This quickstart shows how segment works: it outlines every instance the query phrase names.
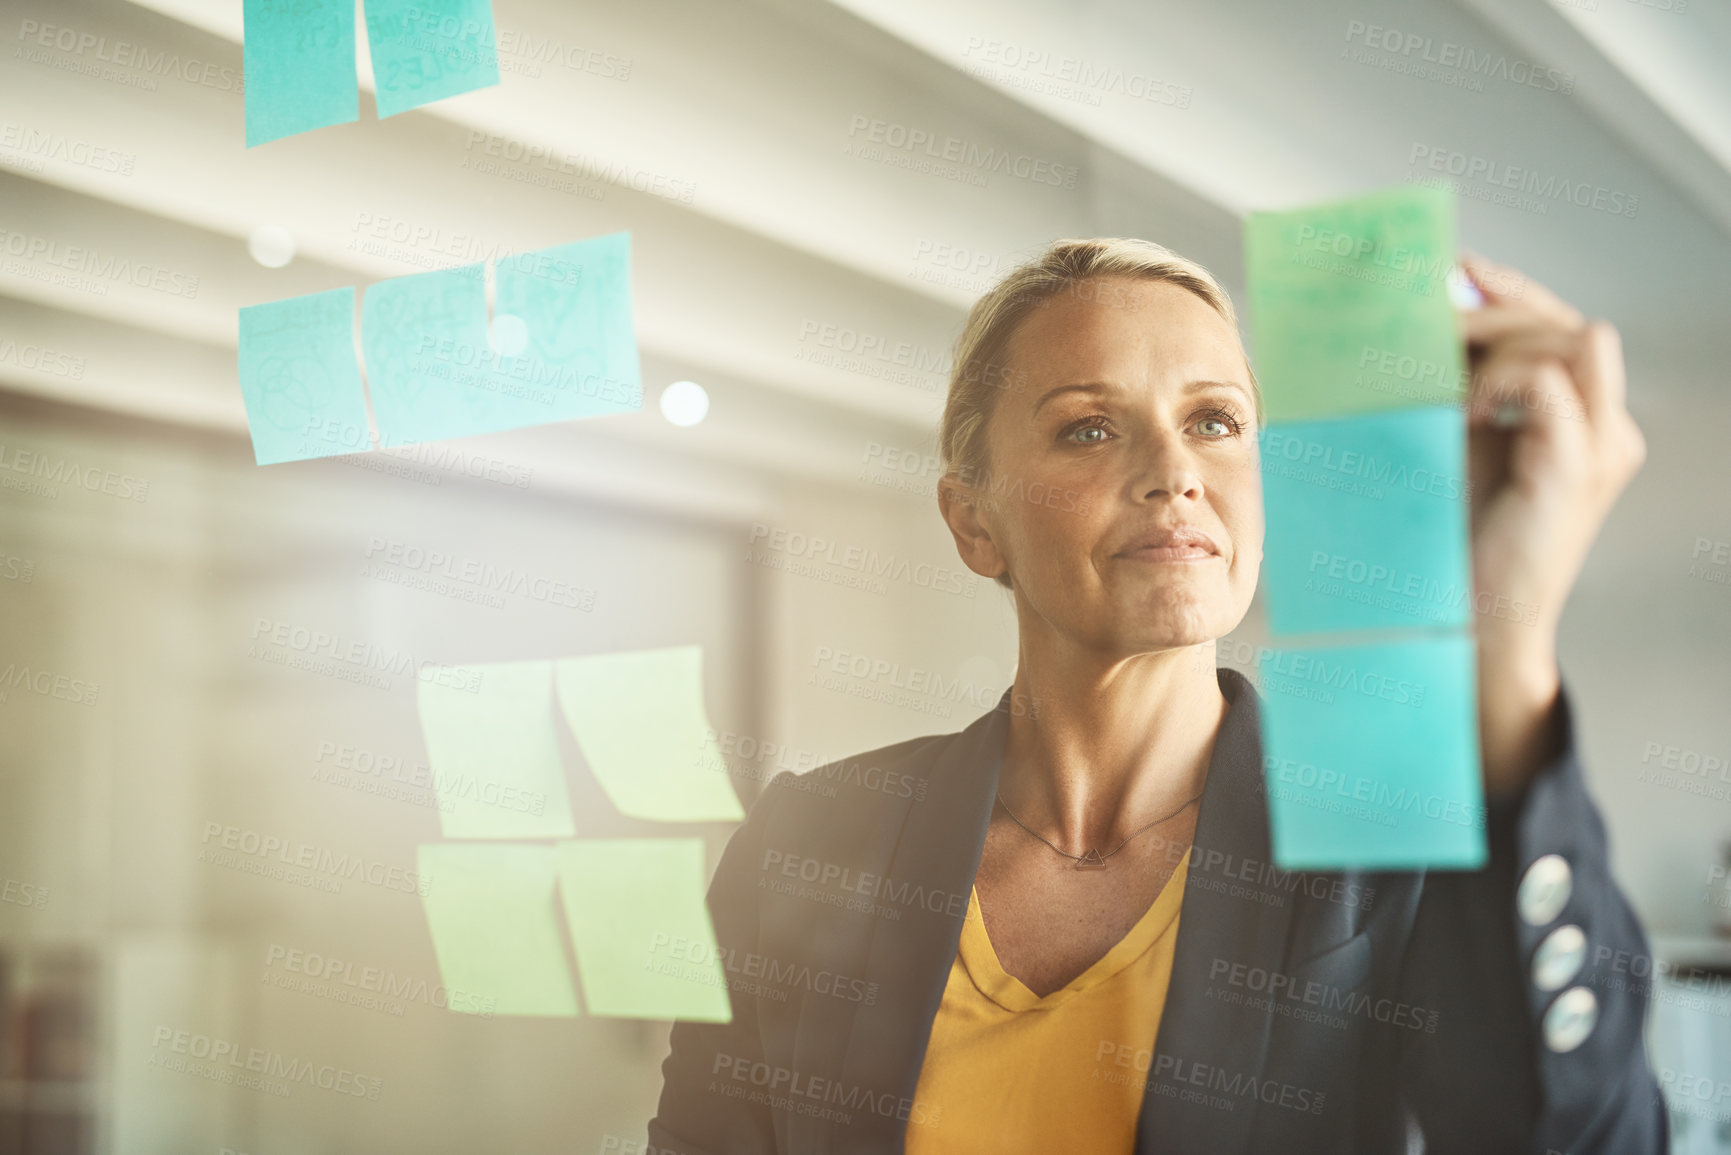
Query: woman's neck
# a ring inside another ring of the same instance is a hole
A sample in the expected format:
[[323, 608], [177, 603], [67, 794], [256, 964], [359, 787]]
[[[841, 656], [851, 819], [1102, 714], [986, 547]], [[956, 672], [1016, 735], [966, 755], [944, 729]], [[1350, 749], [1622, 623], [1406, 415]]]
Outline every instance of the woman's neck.
[[1121, 658], [1061, 646], [1060, 652], [1034, 652], [1024, 643], [1012, 693], [1018, 709], [1012, 710], [999, 791], [1018, 818], [1061, 846], [1110, 849], [1149, 823], [1173, 812], [1202, 792], [1214, 741], [1229, 705], [1218, 684], [1213, 641], [1194, 646]]

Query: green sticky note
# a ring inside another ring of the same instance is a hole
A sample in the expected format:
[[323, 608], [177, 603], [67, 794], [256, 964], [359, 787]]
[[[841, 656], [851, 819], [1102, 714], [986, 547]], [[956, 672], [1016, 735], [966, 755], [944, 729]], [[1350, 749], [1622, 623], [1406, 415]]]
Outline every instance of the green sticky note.
[[578, 744], [609, 799], [625, 816], [669, 822], [738, 821], [744, 815], [726, 772], [703, 704], [701, 647], [686, 647], [595, 655], [559, 660], [553, 668], [558, 700]]
[[1250, 214], [1245, 227], [1248, 296], [1257, 367], [1270, 422], [1341, 416], [1418, 405], [1460, 403], [1463, 399], [1461, 342], [1445, 284], [1455, 249], [1452, 197], [1445, 190], [1409, 186], [1289, 212]]
[[566, 838], [576, 833], [553, 721], [550, 661], [530, 661], [427, 669], [417, 683], [418, 708], [444, 836], [456, 838]]
[[1263, 570], [1271, 631], [1278, 636], [1356, 629], [1467, 625], [1472, 619], [1473, 600], [1468, 543], [1470, 485], [1466, 481], [1465, 415], [1450, 407], [1431, 406], [1335, 419], [1269, 424], [1260, 439], [1266, 533]]
[[362, 344], [372, 401], [383, 448], [511, 428], [511, 400], [499, 395], [487, 333], [484, 266], [477, 264], [450, 270], [404, 276], [375, 283], [365, 291], [362, 309]]
[[501, 349], [500, 374], [527, 387], [546, 408], [538, 414], [531, 408], [523, 414], [545, 422], [636, 410], [642, 407], [641, 373], [632, 316], [629, 233], [618, 233], [499, 259], [496, 268], [495, 329], [500, 331], [507, 316], [522, 336], [522, 348]]
[[578, 1012], [573, 984], [557, 924], [557, 859], [552, 845], [472, 844], [424, 844], [418, 847], [417, 866], [428, 887], [424, 903], [440, 973], [451, 1008], [462, 1013], [575, 1017]]
[[1477, 719], [1475, 646], [1469, 635], [1457, 633], [1389, 643], [1272, 651], [1259, 662], [1264, 763], [1274, 855], [1281, 870], [1480, 868], [1487, 858]]
[[441, 99], [500, 83], [491, 0], [365, 0], [365, 14], [379, 116], [383, 118]]
[[664, 1020], [679, 1019], [720, 1023], [731, 1022], [731, 1009], [711, 918], [706, 906], [703, 841], [695, 838], [677, 839], [604, 839], [563, 842], [557, 846], [560, 890], [574, 944], [583, 994], [589, 1011], [597, 1016]]
[[350, 0], [243, 0], [243, 56], [246, 147], [334, 124], [357, 121], [358, 115], [354, 6]]
[[257, 463], [261, 465], [363, 451], [371, 446], [363, 388], [354, 350], [354, 289], [344, 288], [239, 309], [238, 374]]

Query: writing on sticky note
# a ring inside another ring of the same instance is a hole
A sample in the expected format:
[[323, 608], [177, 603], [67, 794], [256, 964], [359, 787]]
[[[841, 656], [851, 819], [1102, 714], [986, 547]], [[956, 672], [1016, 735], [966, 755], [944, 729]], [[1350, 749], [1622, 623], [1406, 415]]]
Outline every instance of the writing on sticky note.
[[1465, 476], [1466, 423], [1458, 410], [1433, 406], [1336, 419], [1271, 423], [1259, 438], [1266, 528], [1264, 567], [1270, 626], [1280, 636], [1340, 630], [1467, 625], [1473, 610], [1468, 534], [1471, 487]]
[[365, 0], [365, 13], [379, 116], [386, 117], [435, 101], [500, 83], [491, 0]]
[[386, 447], [510, 428], [517, 401], [500, 389], [501, 382], [491, 371], [487, 325], [484, 266], [477, 264], [454, 269], [392, 278], [367, 287], [362, 306], [362, 346], [381, 444]]
[[584, 998], [592, 1015], [663, 1020], [680, 1019], [720, 1023], [731, 1022], [731, 1009], [713, 926], [704, 900], [705, 876], [702, 839], [603, 839], [563, 842], [557, 846], [560, 891], [573, 941]]
[[358, 120], [354, 4], [348, 0], [245, 0], [243, 7], [243, 62], [245, 85], [245, 130], [247, 147], [334, 124]]
[[1282, 869], [1365, 869], [1478, 868], [1487, 855], [1476, 707], [1476, 654], [1470, 635], [1454, 633], [1401, 641], [1322, 648], [1271, 650], [1259, 662], [1264, 769], [1275, 860]]
[[701, 647], [684, 647], [594, 655], [560, 660], [553, 666], [557, 698], [578, 745], [610, 801], [625, 815], [658, 822], [737, 821], [744, 815], [726, 772], [703, 704]]
[[417, 853], [418, 870], [430, 881], [424, 903], [439, 969], [452, 1009], [466, 1013], [571, 1017], [577, 1016], [576, 997], [557, 923], [557, 859], [553, 846], [479, 843], [422, 844]]
[[246, 307], [239, 311], [238, 375], [257, 463], [262, 465], [355, 452], [369, 447], [370, 439], [362, 381], [354, 350], [354, 289], [344, 288]]
[[544, 420], [561, 420], [635, 410], [642, 407], [641, 371], [632, 317], [629, 233], [618, 233], [499, 259], [496, 265], [496, 318], [513, 317], [522, 327], [524, 346], [499, 359], [500, 374], [547, 396], [545, 411], [524, 414]]
[[417, 682], [417, 703], [444, 835], [456, 838], [570, 838], [574, 825], [555, 728], [550, 661], [529, 661], [464, 667], [465, 679], [439, 677], [439, 669], [428, 670]]
[[1446, 285], [1454, 260], [1453, 201], [1445, 190], [1409, 186], [1288, 212], [1250, 214], [1245, 235], [1251, 329], [1270, 422], [1340, 416], [1420, 405], [1459, 404], [1465, 397], [1460, 340]]

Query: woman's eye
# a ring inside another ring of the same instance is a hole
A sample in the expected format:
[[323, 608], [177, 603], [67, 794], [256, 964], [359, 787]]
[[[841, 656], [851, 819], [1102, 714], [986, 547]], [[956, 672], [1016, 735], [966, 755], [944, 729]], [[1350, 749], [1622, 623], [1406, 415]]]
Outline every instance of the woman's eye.
[[1106, 431], [1101, 424], [1087, 424], [1072, 429], [1069, 434], [1070, 439], [1081, 444], [1096, 444], [1106, 438]]
[[1210, 436], [1223, 436], [1232, 432], [1223, 419], [1216, 417], [1209, 417], [1199, 422], [1199, 427]]

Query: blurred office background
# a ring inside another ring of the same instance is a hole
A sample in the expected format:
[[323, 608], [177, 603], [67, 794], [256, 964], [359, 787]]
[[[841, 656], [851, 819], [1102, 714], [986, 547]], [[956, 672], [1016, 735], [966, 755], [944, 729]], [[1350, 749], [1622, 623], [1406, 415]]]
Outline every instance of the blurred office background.
[[[1655, 1063], [1670, 1072], [1678, 1151], [1731, 1150], [1731, 1096], [1698, 1093], [1731, 1080], [1723, 844], [1731, 838], [1731, 454], [1731, 73], [1731, 11], [1715, 0], [1326, 0], [1322, 3], [1004, 0], [494, 0], [504, 83], [379, 122], [363, 89], [361, 120], [244, 150], [240, 0], [4, 0], [0, 36], [0, 729], [0, 1153], [630, 1151], [655, 1105], [668, 1024], [606, 1019], [477, 1019], [409, 997], [356, 1006], [284, 969], [288, 952], [439, 982], [420, 899], [388, 885], [298, 886], [213, 852], [230, 831], [410, 870], [439, 817], [407, 780], [423, 761], [412, 673], [364, 672], [269, 640], [321, 633], [411, 667], [701, 644], [707, 707], [748, 799], [766, 773], [969, 723], [1014, 675], [1014, 623], [1003, 593], [963, 569], [935, 512], [934, 434], [953, 340], [969, 302], [1010, 265], [1056, 236], [1141, 235], [1205, 262], [1242, 301], [1241, 216], [1405, 181], [1455, 181], [1464, 245], [1522, 269], [1621, 329], [1650, 458], [1596, 548], [1563, 624], [1563, 656], [1593, 786], [1611, 830], [1616, 867], [1675, 979], [1655, 996]], [[238, 307], [615, 232], [630, 230], [644, 411], [354, 458], [256, 467], [235, 374]], [[278, 1096], [158, 1066], [164, 1028], [377, 1078], [376, 1100], [304, 1084]], [[415, 551], [466, 559], [580, 591], [574, 599], [488, 594], [430, 571]], [[574, 776], [580, 834], [670, 833], [621, 816]], [[861, 587], [843, 559], [855, 548], [934, 567]], [[679, 426], [657, 404], [681, 380], [707, 392], [707, 416]], [[988, 149], [1033, 159], [1025, 177], [968, 160]], [[1592, 195], [1535, 196], [1515, 168]], [[876, 675], [836, 675], [835, 655], [865, 656]], [[730, 827], [700, 826], [714, 858]], [[813, 559], [798, 534], [835, 543]]]

